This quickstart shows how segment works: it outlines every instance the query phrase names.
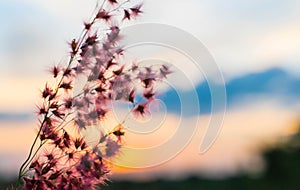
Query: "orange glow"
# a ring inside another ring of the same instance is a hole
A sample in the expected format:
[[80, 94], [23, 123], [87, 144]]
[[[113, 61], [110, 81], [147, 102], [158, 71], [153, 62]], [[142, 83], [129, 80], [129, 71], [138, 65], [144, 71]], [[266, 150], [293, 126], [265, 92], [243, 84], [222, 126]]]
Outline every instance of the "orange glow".
[[[291, 121], [294, 121], [296, 114], [292, 112], [276, 106], [269, 104], [254, 107], [248, 106], [248, 109], [232, 111], [227, 113], [222, 130], [215, 144], [204, 154], [199, 154], [199, 147], [204, 134], [205, 129], [209, 121], [209, 116], [200, 116], [198, 130], [187, 147], [179, 154], [174, 158], [160, 165], [146, 169], [135, 169], [113, 166], [112, 170], [115, 177], [119, 178], [142, 179], [150, 179], [158, 175], [179, 176], [189, 173], [201, 173], [205, 175], [219, 175], [234, 172], [243, 169], [249, 171], [254, 169], [258, 170], [263, 167], [259, 153], [261, 148], [265, 143], [272, 142], [281, 137], [295, 132], [295, 125], [290, 126]], [[5, 152], [15, 154], [18, 152], [24, 155], [19, 160], [24, 159], [35, 135], [35, 121], [29, 122], [2, 122], [0, 130], [0, 152]], [[179, 120], [173, 115], [167, 115], [164, 125], [152, 133], [140, 135], [126, 130], [124, 141], [124, 145], [128, 147], [143, 147], [145, 148], [158, 145], [171, 136], [176, 128], [176, 124]], [[154, 155], [126, 155], [125, 151], [118, 156], [130, 162], [139, 162], [143, 163], [152, 159]], [[109, 118], [102, 123], [103, 127], [115, 127], [117, 122], [113, 121]], [[182, 118], [188, 127], [191, 121], [199, 118], [196, 117], [192, 118]], [[1, 160], [1, 162], [10, 162], [7, 160]]]
[[1, 85], [1, 89], [2, 93], [0, 93], [0, 111], [7, 111], [20, 112], [24, 111], [33, 110], [34, 106], [40, 98], [40, 90], [45, 84], [46, 78], [30, 77], [25, 78], [25, 77], [21, 78], [5, 77], [0, 77]]

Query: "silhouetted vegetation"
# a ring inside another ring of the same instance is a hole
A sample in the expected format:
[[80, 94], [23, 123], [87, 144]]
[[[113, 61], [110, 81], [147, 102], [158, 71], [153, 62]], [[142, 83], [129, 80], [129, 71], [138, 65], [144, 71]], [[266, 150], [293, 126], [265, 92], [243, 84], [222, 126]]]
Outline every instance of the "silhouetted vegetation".
[[187, 179], [178, 181], [159, 180], [150, 182], [146, 182], [140, 183], [124, 181], [111, 183], [111, 184], [103, 189], [108, 190], [157, 190], [162, 189], [183, 190], [187, 189], [192, 190], [196, 190], [200, 189], [207, 190], [225, 189], [232, 190], [282, 190], [300, 190], [300, 130], [299, 133], [290, 138], [286, 144], [268, 149], [262, 154], [265, 159], [266, 165], [265, 171], [260, 176], [253, 177], [243, 174], [238, 175], [238, 176], [221, 180], [203, 179], [195, 177], [191, 177]]
[[[102, 189], [107, 190], [163, 190], [167, 189], [178, 190], [186, 190], [184, 189], [195, 190], [201, 189], [208, 190], [225, 189], [232, 190], [236, 189], [239, 190], [243, 189], [244, 190], [298, 190], [300, 189], [300, 131], [299, 133], [290, 138], [287, 143], [279, 146], [267, 149], [263, 154], [266, 162], [266, 167], [264, 171], [260, 176], [252, 177], [245, 174], [241, 174], [237, 176], [221, 180], [205, 179], [196, 177], [192, 177], [182, 180], [175, 181], [169, 180], [158, 180], [149, 182], [145, 182], [115, 181]], [[12, 182], [0, 180], [0, 189], [6, 189]]]

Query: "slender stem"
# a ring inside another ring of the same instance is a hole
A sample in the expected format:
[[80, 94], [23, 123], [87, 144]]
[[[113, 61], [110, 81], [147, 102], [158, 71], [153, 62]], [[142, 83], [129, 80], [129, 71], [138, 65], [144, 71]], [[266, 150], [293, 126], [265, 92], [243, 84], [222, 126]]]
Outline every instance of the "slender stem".
[[43, 124], [45, 123], [46, 119], [47, 116], [45, 114], [45, 117], [42, 123], [41, 124], [41, 125], [37, 134], [30, 149], [29, 154], [27, 158], [23, 164], [21, 166], [19, 170], [18, 179], [16, 186], [17, 188], [20, 186], [22, 175], [23, 177], [23, 171], [25, 167], [25, 166], [30, 159], [32, 155], [34, 147], [37, 141], [39, 136], [42, 129]]
[[[50, 111], [49, 105], [50, 106], [52, 102], [52, 100], [47, 99], [48, 107], [46, 113], [37, 133], [34, 140], [32, 144], [28, 155], [26, 159], [19, 169], [18, 178], [16, 185], [16, 188], [20, 188], [21, 182], [22, 177], [30, 170], [26, 170], [26, 169], [30, 164], [40, 150], [47, 141], [48, 140], [42, 141], [41, 141], [39, 146], [35, 149], [35, 147], [42, 131], [44, 125], [47, 121], [52, 115], [48, 116], [48, 115]], [[83, 29], [83, 30], [79, 37], [77, 42], [78, 42], [77, 46], [75, 49], [73, 55], [72, 53], [68, 62], [67, 67], [65, 67], [65, 71], [69, 70], [76, 57], [81, 47], [88, 34], [91, 30], [89, 29]], [[58, 81], [54, 92], [54, 97], [58, 94], [60, 87], [65, 78], [65, 77], [64, 73]], [[59, 128], [63, 129], [70, 121], [66, 122], [66, 120], [69, 115], [68, 115], [62, 120], [60, 126], [59, 124], [57, 128]], [[96, 6], [95, 11], [103, 9], [103, 7], [105, 4], [106, 0], [103, 0], [103, 1], [100, 7]], [[97, 16], [95, 16], [94, 17], [90, 23], [91, 25], [95, 24], [96, 20], [97, 20]], [[128, 0], [116, 8], [111, 11], [112, 12], [118, 9], [124, 4], [130, 1]], [[62, 124], [66, 123], [66, 125]], [[97, 15], [97, 11], [96, 14]]]
[[40, 143], [39, 147], [38, 147], [33, 155], [24, 168], [24, 171], [22, 172], [24, 176], [26, 174], [28, 170], [26, 171], [25, 172], [26, 169], [35, 157], [36, 156], [38, 152], [41, 148], [46, 142], [48, 140], [44, 140], [46, 141]]
[[[32, 156], [33, 150], [41, 132], [43, 126], [46, 120], [49, 109], [48, 107], [47, 113], [44, 118], [42, 123], [41, 124], [38, 132], [36, 136], [30, 149], [29, 154], [28, 156], [24, 162], [21, 166], [19, 170], [17, 184], [16, 182], [16, 187], [19, 188], [21, 183], [21, 179], [24, 174], [23, 172], [28, 165], [28, 162], [32, 160]], [[76, 51], [77, 53], [83, 41], [87, 34], [88, 34], [89, 30], [86, 30], [85, 32], [79, 41], [78, 45], [76, 49]], [[63, 74], [57, 85], [55, 91], [55, 95], [57, 94], [61, 84], [63, 82], [64, 76]], [[66, 69], [67, 70], [69, 69], [71, 65], [74, 60], [76, 54], [72, 54], [69, 60], [68, 65]], [[34, 157], [40, 149], [43, 144], [41, 144], [41, 145], [36, 151], [34, 154]], [[93, 23], [95, 22], [96, 18], [97, 17], [95, 17], [92, 22]], [[50, 100], [48, 100], [48, 104], [50, 104]]]
[[129, 3], [130, 1], [131, 0], [126, 0], [128, 1], [125, 1], [118, 6], [108, 12], [113, 12], [118, 10], [125, 4]]

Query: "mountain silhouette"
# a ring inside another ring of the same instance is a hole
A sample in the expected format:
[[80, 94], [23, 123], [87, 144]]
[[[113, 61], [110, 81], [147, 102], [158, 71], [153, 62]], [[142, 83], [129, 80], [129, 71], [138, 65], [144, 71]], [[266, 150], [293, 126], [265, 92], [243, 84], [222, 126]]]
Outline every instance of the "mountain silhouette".
[[[234, 79], [229, 81], [225, 85], [226, 89], [227, 103], [227, 108], [231, 109], [231, 106], [240, 101], [245, 99], [250, 100], [255, 98], [260, 97], [274, 98], [279, 101], [286, 104], [290, 104], [291, 102], [300, 100], [300, 79], [293, 76], [284, 70], [280, 68], [273, 68], [261, 72], [248, 74]], [[191, 107], [196, 106], [194, 100], [189, 100], [190, 94], [194, 91], [193, 89], [179, 94], [174, 90], [170, 90], [158, 97], [165, 103], [169, 113], [182, 114], [188, 116], [193, 116], [198, 114], [191, 111], [189, 112], [188, 110], [181, 113], [181, 109], [182, 107], [181, 102], [187, 104]], [[197, 92], [200, 109], [200, 114], [206, 114], [211, 112], [211, 94], [209, 86], [206, 80], [197, 86], [195, 90]], [[185, 101], [181, 101], [182, 98]]]

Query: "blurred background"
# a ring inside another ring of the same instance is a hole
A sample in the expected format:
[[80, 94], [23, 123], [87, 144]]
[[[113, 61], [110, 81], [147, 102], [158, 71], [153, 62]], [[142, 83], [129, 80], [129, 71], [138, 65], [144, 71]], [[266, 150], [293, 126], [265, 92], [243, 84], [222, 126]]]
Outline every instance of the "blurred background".
[[[300, 161], [300, 111], [300, 2], [296, 0], [281, 1], [277, 0], [218, 0], [212, 1], [204, 0], [174, 1], [144, 0], [143, 17], [138, 18], [135, 23], [153, 22], [171, 25], [187, 31], [201, 41], [212, 55], [224, 77], [227, 94], [227, 108], [221, 131], [212, 147], [203, 154], [199, 154], [199, 146], [211, 116], [210, 109], [211, 98], [207, 84], [200, 73], [194, 89], [179, 88], [187, 93], [196, 91], [199, 96], [200, 114], [190, 113], [180, 116], [179, 107], [173, 106], [176, 98], [171, 90], [164, 93], [162, 99], [168, 107], [166, 126], [174, 124], [180, 119], [185, 120], [187, 128], [195, 119], [199, 121], [196, 131], [187, 147], [172, 159], [157, 166], [143, 169], [134, 169], [115, 167], [107, 189], [261, 189], [299, 189]], [[90, 15], [96, 0], [0, 0], [0, 9], [0, 89], [0, 189], [4, 189], [17, 175], [17, 170], [27, 154], [37, 126], [37, 122], [33, 113], [40, 96], [40, 91], [49, 77], [47, 70], [54, 64], [63, 63], [68, 54], [68, 42], [79, 35], [83, 23]], [[160, 139], [144, 136], [133, 139], [125, 139], [125, 143], [137, 144], [145, 147], [155, 145], [168, 137], [163, 130], [154, 135]], [[174, 60], [171, 55], [165, 55], [170, 62], [178, 65], [183, 64], [181, 59]], [[151, 159], [137, 155], [140, 160]]]

